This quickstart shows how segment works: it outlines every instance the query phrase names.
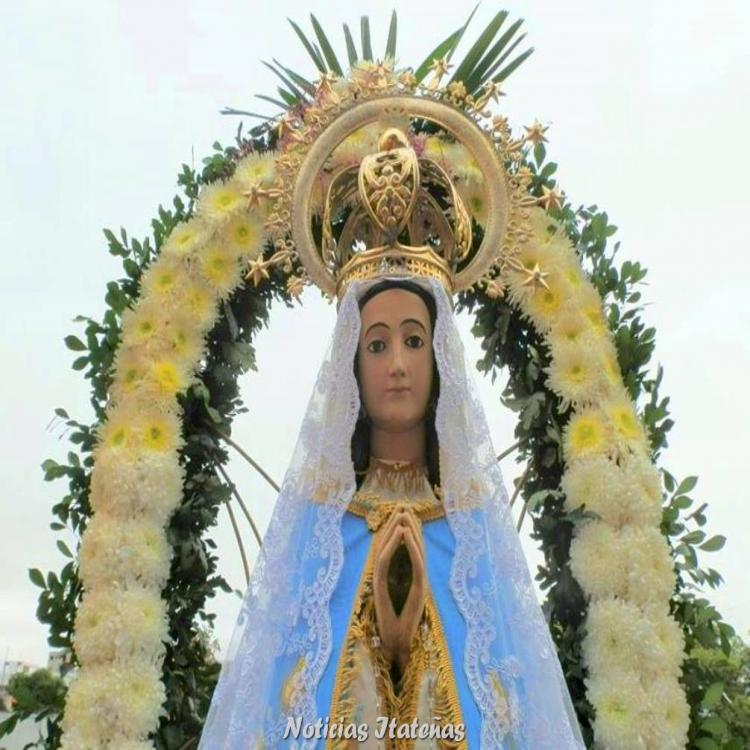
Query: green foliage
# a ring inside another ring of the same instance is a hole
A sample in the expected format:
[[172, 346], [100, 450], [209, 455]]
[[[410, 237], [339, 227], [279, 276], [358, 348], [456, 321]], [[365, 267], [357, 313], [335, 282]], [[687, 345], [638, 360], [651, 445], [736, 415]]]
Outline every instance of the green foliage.
[[750, 742], [750, 647], [736, 634], [729, 639], [730, 649], [694, 645], [689, 654], [695, 670], [701, 677], [701, 683], [710, 685], [697, 709], [697, 719], [703, 736], [695, 744], [701, 748], [731, 747], [732, 738], [741, 742], [733, 747], [746, 747]]
[[[19, 722], [33, 717], [36, 722], [45, 722], [47, 742], [59, 742], [59, 731], [55, 720], [61, 711], [64, 703], [65, 689], [63, 681], [46, 669], [39, 669], [31, 673], [19, 673], [12, 676], [8, 684], [8, 691], [12, 700], [12, 714], [0, 724], [0, 737], [12, 733]], [[38, 743], [32, 743], [25, 747], [41, 746]]]

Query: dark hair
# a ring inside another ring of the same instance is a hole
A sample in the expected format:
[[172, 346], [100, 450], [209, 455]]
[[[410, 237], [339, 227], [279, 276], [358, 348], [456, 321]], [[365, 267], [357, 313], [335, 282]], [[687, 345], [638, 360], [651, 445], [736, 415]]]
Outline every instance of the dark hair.
[[[432, 386], [425, 416], [425, 459], [430, 483], [437, 488], [440, 484], [439, 459], [439, 446], [435, 423], [435, 413], [440, 390], [440, 380], [433, 348], [433, 369]], [[351, 442], [351, 452], [358, 488], [360, 487], [370, 461], [370, 422], [361, 409], [356, 423]], [[424, 301], [429, 314], [433, 336], [437, 317], [436, 303], [430, 292], [412, 281], [399, 279], [385, 279], [366, 290], [358, 302], [360, 312], [366, 303], [376, 295], [386, 289], [399, 288], [415, 293]], [[360, 392], [360, 401], [363, 402], [359, 374], [359, 346], [354, 357], [354, 372]]]

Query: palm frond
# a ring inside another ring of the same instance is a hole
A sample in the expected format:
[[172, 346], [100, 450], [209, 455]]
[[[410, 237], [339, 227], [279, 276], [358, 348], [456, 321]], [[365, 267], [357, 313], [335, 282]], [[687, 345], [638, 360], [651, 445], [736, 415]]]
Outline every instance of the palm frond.
[[319, 42], [324, 56], [329, 69], [337, 75], [342, 76], [343, 72], [335, 53], [324, 31], [314, 15], [310, 14], [311, 23], [314, 31]]
[[256, 94], [255, 97], [262, 100], [270, 103], [281, 108], [283, 110], [285, 110], [289, 107], [284, 102], [265, 95], [260, 94]]
[[526, 35], [524, 34], [513, 42], [510, 51], [505, 48], [523, 23], [523, 19], [519, 19], [511, 25], [492, 47], [488, 50], [484, 56], [474, 69], [470, 78], [464, 81], [467, 88], [476, 90], [488, 79], [491, 73], [490, 69], [496, 69], [521, 40]]
[[420, 82], [425, 78], [429, 71], [433, 60], [447, 57], [449, 61], [453, 53], [460, 42], [467, 27], [474, 15], [478, 7], [478, 4], [472, 11], [463, 26], [453, 32], [439, 44], [435, 48], [416, 69], [415, 74], [417, 81]]
[[507, 78], [534, 52], [534, 47], [530, 48], [520, 55], [512, 62], [502, 70], [495, 76], [492, 78], [493, 82], [499, 82], [503, 81]]
[[498, 72], [498, 68], [502, 65], [525, 37], [525, 33], [517, 36], [524, 19], [516, 20], [496, 41], [495, 39], [507, 17], [507, 12], [501, 11], [492, 20], [480, 35], [457, 68], [450, 81], [463, 81], [468, 93], [474, 95], [490, 80], [497, 82], [504, 80], [514, 71], [532, 54], [534, 48], [524, 51]]
[[312, 95], [315, 93], [316, 89], [315, 85], [308, 79], [283, 65], [280, 61], [275, 58], [272, 58], [274, 63], [281, 69], [302, 89], [307, 93]]
[[511, 45], [499, 56], [488, 70], [482, 73], [481, 78], [482, 83], [483, 83], [490, 79], [496, 71], [512, 53], [515, 49], [523, 40], [527, 35], [523, 33], [515, 39]]
[[277, 87], [277, 92], [282, 99], [285, 103], [285, 107], [294, 107], [299, 103], [299, 99], [291, 94], [281, 87]]
[[372, 61], [373, 59], [372, 47], [369, 20], [368, 16], [363, 16], [362, 15], [360, 25], [362, 56], [363, 59]]
[[294, 84], [290, 78], [285, 75], [272, 64], [265, 61], [261, 61], [263, 65], [270, 69], [286, 86], [288, 90], [288, 92], [295, 100], [300, 101], [305, 99], [305, 96], [301, 90]]
[[395, 9], [392, 12], [386, 46], [385, 56], [394, 60], [396, 55], [397, 33], [397, 15]]
[[496, 15], [483, 31], [469, 50], [463, 60], [457, 67], [452, 77], [451, 81], [461, 81], [465, 83], [469, 80], [470, 74], [474, 71], [482, 56], [507, 17], [508, 12], [504, 10], [497, 13]]
[[313, 46], [296, 23], [290, 19], [287, 19], [289, 22], [316, 66], [319, 72], [323, 73], [327, 72], [327, 69], [318, 50]]
[[350, 66], [353, 66], [358, 60], [358, 54], [350, 31], [348, 25], [344, 22], [343, 27], [348, 58]]
[[[518, 33], [524, 19], [519, 19], [499, 34], [508, 16], [507, 11], [499, 11], [472, 44], [450, 80], [463, 82], [468, 93], [476, 94], [488, 81], [499, 82], [508, 78], [533, 52], [533, 47], [512, 58], [513, 54], [526, 35]], [[319, 73], [331, 72], [343, 77], [343, 68], [328, 36], [314, 14], [309, 14], [314, 35], [307, 36], [296, 22], [288, 20]], [[284, 86], [277, 89], [279, 98], [255, 95], [261, 99], [285, 110], [307, 100], [315, 91], [315, 85], [306, 77], [285, 66], [273, 57], [273, 63], [263, 62], [279, 79]], [[464, 38], [467, 30], [478, 8], [478, 3], [472, 10], [463, 24], [440, 42], [415, 70], [416, 81], [422, 82], [428, 74], [434, 59], [451, 59]], [[346, 57], [350, 67], [362, 60], [374, 61], [372, 38], [369, 17], [360, 17], [360, 51], [347, 24], [343, 24]], [[391, 14], [384, 56], [395, 59], [397, 52], [397, 14], [395, 10]], [[273, 119], [256, 113], [247, 113], [247, 116]], [[224, 113], [241, 114], [239, 110], [224, 109]]]
[[264, 120], [265, 121], [270, 121], [274, 119], [274, 117], [245, 110], [241, 110], [230, 107], [224, 107], [219, 113], [223, 115], [227, 115], [251, 117]]

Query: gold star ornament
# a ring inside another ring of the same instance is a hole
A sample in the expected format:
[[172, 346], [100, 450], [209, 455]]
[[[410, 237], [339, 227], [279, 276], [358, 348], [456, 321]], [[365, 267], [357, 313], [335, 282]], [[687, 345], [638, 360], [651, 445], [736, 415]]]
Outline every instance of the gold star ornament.
[[270, 278], [265, 262], [261, 258], [251, 261], [248, 272], [245, 279], [251, 279], [256, 287], [265, 279]]
[[536, 145], [541, 143], [548, 142], [548, 139], [544, 135], [548, 129], [548, 126], [543, 126], [536, 118], [532, 126], [524, 126], [524, 129], [527, 131], [526, 140]]
[[542, 186], [542, 196], [538, 198], [538, 203], [543, 206], [548, 211], [552, 208], [561, 209], [564, 196], [559, 190], [557, 186], [554, 186], [551, 190], [545, 186]]

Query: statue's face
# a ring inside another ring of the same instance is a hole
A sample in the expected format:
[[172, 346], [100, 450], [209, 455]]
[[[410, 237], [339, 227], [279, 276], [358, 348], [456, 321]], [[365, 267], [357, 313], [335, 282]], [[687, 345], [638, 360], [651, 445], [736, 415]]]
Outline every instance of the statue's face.
[[432, 334], [428, 309], [422, 299], [416, 294], [405, 289], [391, 288], [377, 294], [366, 302], [361, 311], [361, 327], [358, 353], [359, 361], [359, 377], [364, 404], [374, 426], [387, 431], [402, 432], [413, 428], [423, 420], [432, 386], [433, 368]]

